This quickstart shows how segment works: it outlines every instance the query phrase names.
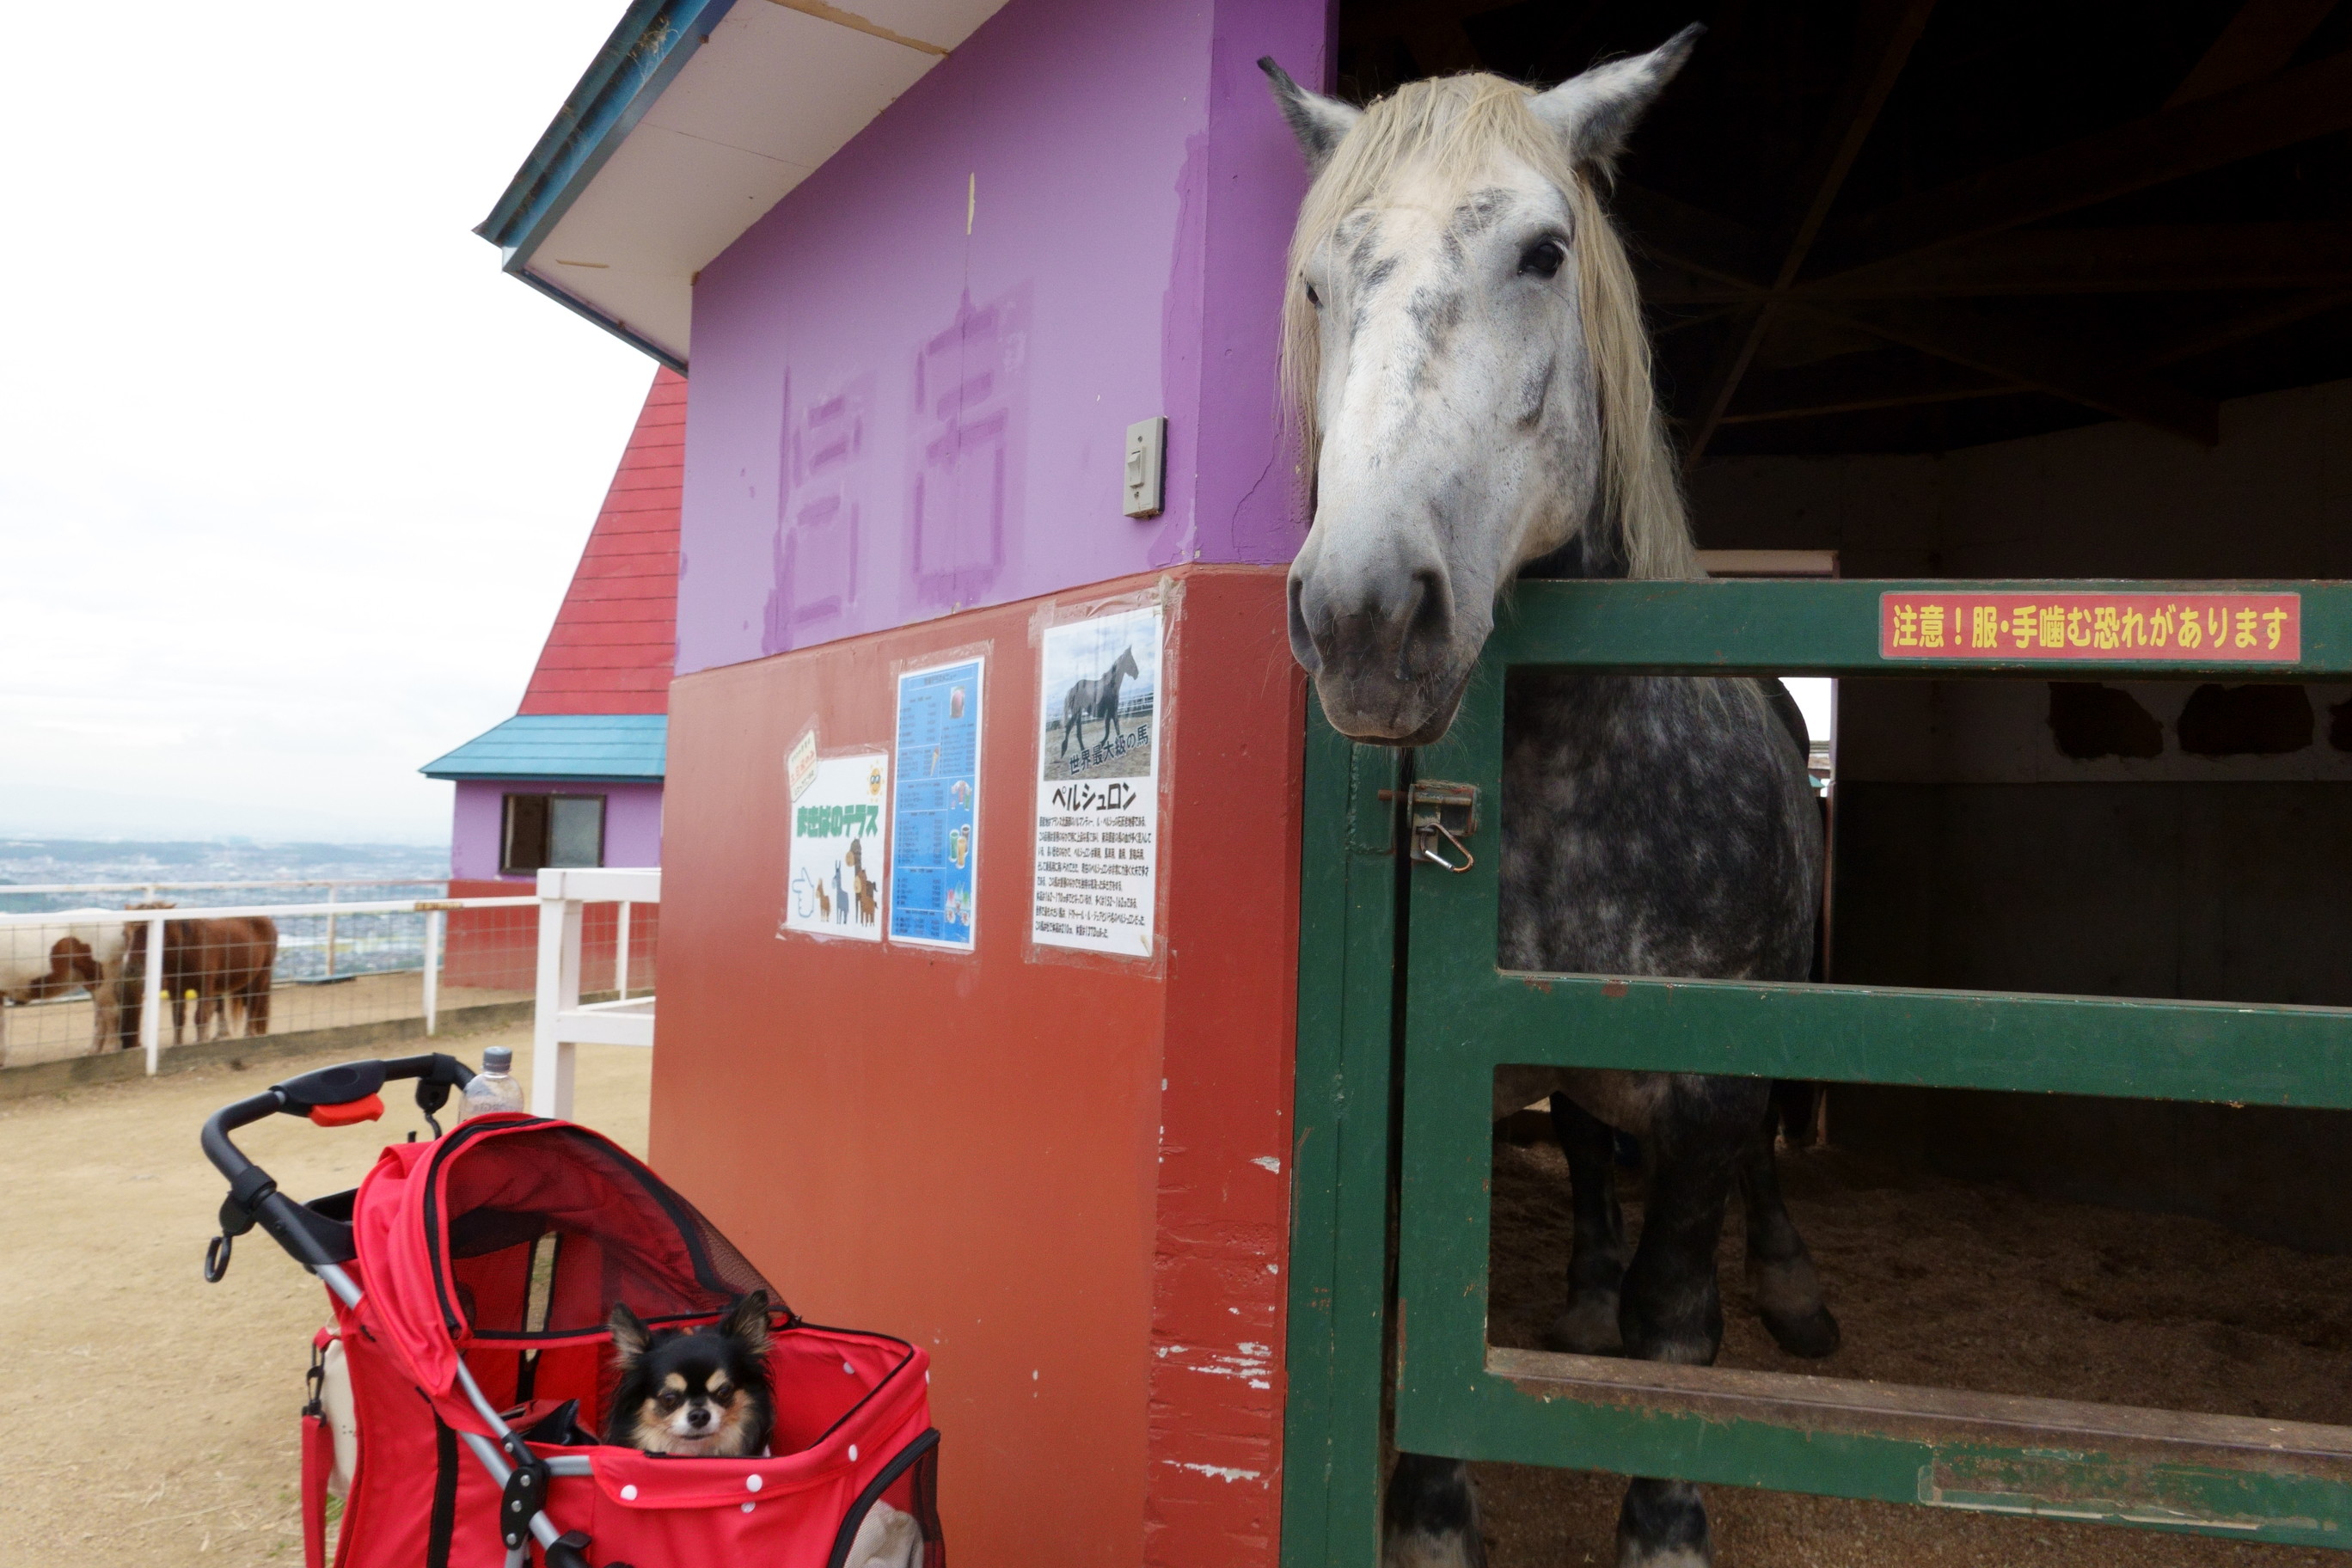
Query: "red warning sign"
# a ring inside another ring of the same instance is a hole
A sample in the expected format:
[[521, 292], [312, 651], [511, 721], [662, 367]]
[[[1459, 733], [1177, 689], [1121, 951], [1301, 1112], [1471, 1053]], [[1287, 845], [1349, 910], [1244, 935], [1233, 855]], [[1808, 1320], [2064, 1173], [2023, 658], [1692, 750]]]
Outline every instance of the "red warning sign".
[[2189, 661], [2290, 664], [2300, 659], [2300, 595], [2293, 593], [1929, 593], [1890, 591], [1880, 595], [1880, 655], [1888, 659], [2084, 660], [2160, 663]]

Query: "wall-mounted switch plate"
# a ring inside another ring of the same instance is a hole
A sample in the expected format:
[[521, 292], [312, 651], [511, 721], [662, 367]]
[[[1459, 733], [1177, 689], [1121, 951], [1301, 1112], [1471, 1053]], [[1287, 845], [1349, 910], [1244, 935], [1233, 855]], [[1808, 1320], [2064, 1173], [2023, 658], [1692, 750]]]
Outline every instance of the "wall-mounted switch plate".
[[1167, 419], [1157, 416], [1132, 425], [1127, 430], [1123, 478], [1123, 512], [1130, 518], [1146, 518], [1157, 515], [1163, 510]]

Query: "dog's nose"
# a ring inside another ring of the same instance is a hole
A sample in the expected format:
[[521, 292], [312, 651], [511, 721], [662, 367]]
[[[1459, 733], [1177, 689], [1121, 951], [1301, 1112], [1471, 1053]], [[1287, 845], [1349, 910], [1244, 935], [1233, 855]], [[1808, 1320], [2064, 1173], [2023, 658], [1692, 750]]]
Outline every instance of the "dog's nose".
[[688, 1422], [689, 1426], [699, 1427], [708, 1425], [710, 1419], [710, 1412], [705, 1407], [698, 1405], [688, 1410]]

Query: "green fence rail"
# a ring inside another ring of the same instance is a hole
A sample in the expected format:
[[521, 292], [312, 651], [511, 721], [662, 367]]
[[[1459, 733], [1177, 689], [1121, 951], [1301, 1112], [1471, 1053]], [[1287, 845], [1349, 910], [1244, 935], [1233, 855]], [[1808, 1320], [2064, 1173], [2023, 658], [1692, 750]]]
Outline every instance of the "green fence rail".
[[[2352, 1429], [1493, 1349], [1486, 1343], [1492, 1074], [1503, 1064], [1605, 1067], [2029, 1091], [2352, 1109], [2352, 1009], [1521, 973], [1496, 969], [1503, 671], [1520, 663], [1663, 673], [2311, 681], [2352, 676], [2352, 584], [1929, 582], [1525, 583], [1508, 599], [1450, 734], [1411, 756], [1350, 745], [1311, 713], [1307, 753], [1289, 1431], [1284, 1540], [1286, 1568], [1374, 1560], [1384, 1367], [1391, 1373], [1395, 1442], [1413, 1451], [2352, 1548]], [[1413, 780], [1474, 787], [1482, 804], [1471, 869], [1456, 876], [1393, 854]]]

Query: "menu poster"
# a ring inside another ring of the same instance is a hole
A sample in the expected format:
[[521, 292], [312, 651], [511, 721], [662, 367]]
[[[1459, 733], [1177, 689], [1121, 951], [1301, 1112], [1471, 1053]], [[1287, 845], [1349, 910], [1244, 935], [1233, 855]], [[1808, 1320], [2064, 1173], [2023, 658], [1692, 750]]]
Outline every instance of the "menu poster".
[[950, 664], [904, 672], [898, 677], [896, 756], [889, 839], [889, 937], [892, 941], [971, 952], [974, 945], [977, 803], [981, 751], [983, 658], [976, 656]]

